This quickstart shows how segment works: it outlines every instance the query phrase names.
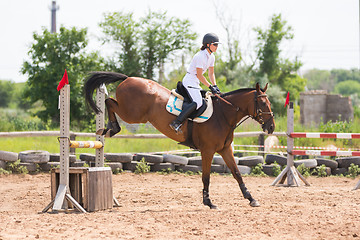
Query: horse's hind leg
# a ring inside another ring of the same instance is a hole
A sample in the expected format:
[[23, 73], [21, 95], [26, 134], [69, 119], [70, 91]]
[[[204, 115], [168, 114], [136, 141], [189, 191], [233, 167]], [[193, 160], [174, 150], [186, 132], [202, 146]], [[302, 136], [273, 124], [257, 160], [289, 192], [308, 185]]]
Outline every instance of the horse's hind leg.
[[109, 120], [108, 121], [107, 127], [102, 129], [97, 130], [96, 134], [101, 135], [105, 135], [105, 137], [111, 137], [121, 131], [121, 128], [116, 118], [115, 113], [115, 109], [117, 106], [117, 102], [113, 98], [109, 98], [105, 100], [105, 102], [108, 113]]
[[229, 147], [226, 147], [221, 151], [219, 153], [223, 158], [229, 169], [230, 169], [233, 176], [237, 181], [240, 187], [242, 193], [244, 197], [250, 201], [250, 206], [255, 207], [257, 207], [261, 205], [254, 199], [253, 198], [250, 193], [247, 189], [244, 183], [240, 172], [235, 162], [232, 149], [231, 146], [227, 146]]
[[203, 204], [209, 206], [211, 210], [212, 209], [217, 209], [217, 206], [213, 204], [212, 203], [209, 197], [209, 191], [210, 177], [211, 165], [214, 153], [209, 153], [201, 152], [202, 162], [202, 171], [203, 191]]

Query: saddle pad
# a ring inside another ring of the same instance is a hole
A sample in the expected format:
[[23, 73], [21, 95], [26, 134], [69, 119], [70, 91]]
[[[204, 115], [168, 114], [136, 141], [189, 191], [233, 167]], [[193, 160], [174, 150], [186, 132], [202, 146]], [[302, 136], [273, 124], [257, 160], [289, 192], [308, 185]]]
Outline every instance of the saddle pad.
[[[177, 116], [181, 113], [182, 109], [183, 101], [183, 97], [177, 93], [176, 93], [174, 89], [173, 89], [169, 98], [168, 102], [166, 106], [166, 110], [170, 113], [176, 116]], [[213, 112], [213, 106], [211, 96], [213, 95], [209, 92], [207, 92], [205, 98], [206, 103], [207, 101], [207, 107], [206, 109], [201, 116], [194, 118], [193, 121], [197, 123], [201, 123], [206, 121], [212, 116]]]

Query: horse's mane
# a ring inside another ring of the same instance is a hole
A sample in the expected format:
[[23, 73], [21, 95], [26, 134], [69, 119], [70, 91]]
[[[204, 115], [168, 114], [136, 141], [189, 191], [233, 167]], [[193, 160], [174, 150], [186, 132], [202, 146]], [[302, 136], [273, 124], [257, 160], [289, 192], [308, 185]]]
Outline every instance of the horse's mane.
[[231, 95], [240, 93], [253, 91], [257, 89], [254, 88], [241, 88], [243, 89], [239, 89], [225, 93], [221, 96], [225, 97]]

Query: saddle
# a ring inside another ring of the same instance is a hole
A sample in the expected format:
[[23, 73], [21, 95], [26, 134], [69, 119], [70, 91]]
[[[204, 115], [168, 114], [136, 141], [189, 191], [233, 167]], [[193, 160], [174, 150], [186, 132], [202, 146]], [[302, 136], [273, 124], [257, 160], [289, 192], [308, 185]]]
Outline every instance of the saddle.
[[[183, 85], [181, 81], [177, 83], [177, 88], [172, 90], [168, 101], [166, 106], [166, 110], [173, 115], [178, 116], [181, 112], [184, 107], [194, 101], [193, 100], [186, 89]], [[203, 103], [201, 107], [190, 114], [189, 119], [197, 123], [201, 123], [206, 121], [212, 116], [213, 112], [212, 95], [209, 91], [201, 90], [201, 92], [203, 99]]]

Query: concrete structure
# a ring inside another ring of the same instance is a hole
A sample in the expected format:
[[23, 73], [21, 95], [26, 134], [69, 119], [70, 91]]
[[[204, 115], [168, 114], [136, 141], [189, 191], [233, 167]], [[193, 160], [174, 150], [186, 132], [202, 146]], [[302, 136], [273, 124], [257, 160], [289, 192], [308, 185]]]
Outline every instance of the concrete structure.
[[323, 90], [317, 90], [315, 91], [311, 91], [300, 93], [300, 116], [301, 124], [309, 126], [312, 125], [319, 125], [321, 121], [325, 123], [329, 121], [333, 121], [334, 122], [340, 119], [348, 121], [353, 118], [353, 110], [350, 97], [343, 97], [340, 95], [335, 95], [329, 94]]

